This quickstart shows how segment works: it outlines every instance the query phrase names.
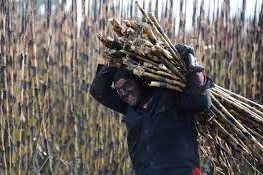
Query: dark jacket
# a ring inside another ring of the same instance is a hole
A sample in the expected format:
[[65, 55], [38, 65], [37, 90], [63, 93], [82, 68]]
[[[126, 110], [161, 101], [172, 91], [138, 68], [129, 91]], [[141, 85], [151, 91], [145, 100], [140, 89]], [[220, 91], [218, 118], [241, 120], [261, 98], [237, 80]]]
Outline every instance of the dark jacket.
[[195, 113], [200, 112], [210, 107], [211, 103], [210, 96], [204, 85], [204, 87], [194, 86], [197, 84], [192, 82], [192, 88], [184, 93], [169, 90], [160, 88], [149, 88], [152, 92], [152, 99], [147, 109], [143, 109], [139, 107], [132, 107], [122, 102], [117, 93], [112, 86], [112, 81], [116, 68], [103, 68], [97, 75], [93, 81], [90, 90], [91, 95], [99, 102], [108, 107], [125, 115], [124, 118], [128, 131], [128, 135], [127, 139], [129, 152], [136, 174], [137, 175], [189, 175], [195, 167], [199, 167], [199, 161], [197, 137], [197, 133], [195, 127], [195, 122], [194, 117]]

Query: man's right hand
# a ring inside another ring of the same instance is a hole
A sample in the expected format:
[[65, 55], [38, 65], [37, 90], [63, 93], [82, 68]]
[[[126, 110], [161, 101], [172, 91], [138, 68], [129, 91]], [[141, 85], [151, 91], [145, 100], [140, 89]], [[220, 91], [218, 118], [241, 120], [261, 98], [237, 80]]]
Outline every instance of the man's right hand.
[[112, 60], [108, 60], [102, 57], [99, 57], [98, 60], [98, 65], [107, 65], [109, 67], [113, 67], [120, 68], [122, 65], [123, 64], [115, 62]]
[[101, 57], [98, 58], [98, 62], [99, 66], [101, 63], [102, 65], [107, 64], [107, 62], [105, 58]]
[[113, 60], [109, 60], [108, 65], [110, 67], [114, 67], [119, 68], [123, 65], [122, 64], [118, 62], [114, 62]]

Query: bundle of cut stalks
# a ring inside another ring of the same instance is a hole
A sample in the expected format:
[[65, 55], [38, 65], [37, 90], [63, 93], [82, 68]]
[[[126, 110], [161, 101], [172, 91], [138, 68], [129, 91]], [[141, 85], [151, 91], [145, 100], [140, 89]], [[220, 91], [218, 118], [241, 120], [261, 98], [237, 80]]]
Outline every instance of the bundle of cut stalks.
[[[263, 106], [223, 88], [217, 85], [210, 90], [212, 101], [212, 105], [210, 109], [200, 114], [197, 118], [197, 128], [199, 136], [200, 149], [203, 157], [208, 158], [217, 172], [225, 172], [229, 174], [239, 171], [238, 165], [240, 158], [244, 159], [250, 165], [256, 169], [255, 164], [250, 163], [251, 160], [261, 165], [263, 161]], [[137, 6], [143, 14], [144, 18], [143, 22], [138, 22], [134, 20], [124, 20], [120, 22], [115, 19], [111, 19], [110, 21], [116, 34], [114, 38], [98, 35], [99, 40], [107, 47], [103, 55], [109, 62], [126, 68], [130, 70], [136, 75], [146, 78], [150, 82], [148, 86], [152, 86], [171, 89], [182, 92], [187, 86], [187, 70], [184, 62], [174, 46], [164, 32], [154, 16], [150, 13], [146, 13], [136, 2]]]

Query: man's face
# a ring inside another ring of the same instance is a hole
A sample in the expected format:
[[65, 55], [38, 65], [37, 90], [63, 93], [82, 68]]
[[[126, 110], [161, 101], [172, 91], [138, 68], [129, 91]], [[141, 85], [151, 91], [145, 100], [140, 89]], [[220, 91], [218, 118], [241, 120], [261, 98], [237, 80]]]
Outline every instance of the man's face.
[[127, 79], [121, 78], [114, 84], [114, 86], [117, 92], [123, 101], [131, 106], [135, 106], [140, 102], [141, 98], [141, 89], [139, 85], [135, 80], [131, 79]]

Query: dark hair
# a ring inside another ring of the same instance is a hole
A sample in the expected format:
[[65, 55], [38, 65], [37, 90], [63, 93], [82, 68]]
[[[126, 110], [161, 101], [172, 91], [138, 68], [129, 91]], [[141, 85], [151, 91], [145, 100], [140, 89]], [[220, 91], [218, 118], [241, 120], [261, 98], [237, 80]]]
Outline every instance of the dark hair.
[[124, 78], [124, 79], [128, 79], [132, 78], [132, 74], [133, 76], [132, 72], [124, 68], [118, 68], [115, 73], [114, 75], [114, 79], [113, 80], [115, 84], [119, 79]]
[[144, 86], [148, 84], [146, 83], [149, 83], [149, 80], [143, 78], [133, 74], [132, 72], [124, 68], [120, 68], [118, 69], [117, 69], [116, 73], [115, 71], [113, 82], [116, 83], [119, 79], [123, 78], [124, 79], [132, 79], [136, 81], [140, 84]]

